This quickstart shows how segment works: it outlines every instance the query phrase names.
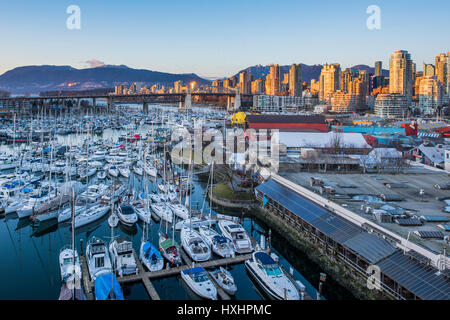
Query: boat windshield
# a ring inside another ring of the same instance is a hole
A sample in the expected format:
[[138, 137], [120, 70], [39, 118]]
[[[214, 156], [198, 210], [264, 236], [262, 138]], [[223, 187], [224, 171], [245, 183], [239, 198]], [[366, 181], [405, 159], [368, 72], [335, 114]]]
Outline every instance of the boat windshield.
[[196, 283], [208, 281], [209, 279], [207, 275], [205, 274], [207, 273], [197, 273], [193, 275], [193, 279]]
[[130, 206], [122, 206], [121, 208], [123, 216], [124, 215], [130, 215], [134, 214], [134, 211], [132, 207]]
[[74, 262], [73, 258], [65, 258], [64, 257], [63, 262], [64, 265], [73, 264], [73, 260]]
[[265, 266], [265, 270], [268, 276], [277, 276], [281, 274], [283, 274], [282, 273], [278, 265], [274, 264], [272, 265], [267, 265]]

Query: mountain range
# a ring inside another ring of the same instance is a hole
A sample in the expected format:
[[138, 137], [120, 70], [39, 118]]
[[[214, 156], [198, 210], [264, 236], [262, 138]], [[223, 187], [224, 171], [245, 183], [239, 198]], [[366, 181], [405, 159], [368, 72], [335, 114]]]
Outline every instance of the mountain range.
[[37, 94], [42, 91], [65, 90], [89, 90], [103, 88], [112, 88], [116, 85], [127, 83], [126, 84], [130, 85], [134, 82], [142, 82], [148, 85], [156, 83], [167, 85], [173, 85], [174, 82], [180, 80], [186, 83], [194, 81], [200, 84], [209, 84], [210, 81], [202, 78], [195, 74], [175, 74], [139, 69], [135, 69], [122, 65], [118, 66], [106, 65], [94, 68], [78, 69], [68, 66], [55, 66], [45, 65], [43, 66], [26, 66], [13, 69], [0, 76], [0, 90], [5, 90], [15, 94], [22, 94], [26, 93]]
[[[13, 94], [38, 94], [45, 91], [62, 91], [89, 90], [107, 88], [112, 88], [116, 85], [123, 84], [131, 85], [134, 82], [141, 82], [148, 86], [157, 83], [165, 85], [173, 85], [174, 81], [182, 80], [185, 84], [195, 80], [198, 84], [210, 84], [211, 80], [200, 77], [194, 73], [186, 74], [174, 74], [141, 69], [135, 69], [122, 65], [117, 66], [113, 65], [105, 65], [93, 68], [77, 69], [70, 66], [58, 66], [45, 65], [41, 66], [29, 66], [19, 67], [6, 72], [0, 76], [0, 90], [10, 91]], [[309, 66], [302, 63], [302, 75], [303, 81], [309, 82], [313, 79], [318, 80], [323, 65], [315, 65]], [[240, 71], [246, 71], [254, 76], [255, 79], [261, 78], [265, 78], [270, 71], [270, 66], [255, 65]], [[374, 68], [364, 65], [358, 65], [351, 68], [359, 70], [366, 70], [370, 73], [374, 73]], [[289, 72], [290, 65], [281, 66], [281, 74]], [[383, 69], [383, 75], [388, 76], [389, 72]]]

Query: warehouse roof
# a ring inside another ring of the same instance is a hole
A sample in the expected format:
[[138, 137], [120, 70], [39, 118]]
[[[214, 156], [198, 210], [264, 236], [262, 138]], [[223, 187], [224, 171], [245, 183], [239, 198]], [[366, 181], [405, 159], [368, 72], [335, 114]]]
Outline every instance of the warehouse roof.
[[327, 133], [319, 132], [279, 132], [279, 143], [288, 146], [286, 147], [308, 148], [329, 148], [337, 145], [342, 148], [369, 149], [371, 148], [361, 133], [345, 133], [325, 132]]
[[320, 115], [247, 115], [247, 121], [250, 123], [315, 123], [326, 124], [324, 116]]

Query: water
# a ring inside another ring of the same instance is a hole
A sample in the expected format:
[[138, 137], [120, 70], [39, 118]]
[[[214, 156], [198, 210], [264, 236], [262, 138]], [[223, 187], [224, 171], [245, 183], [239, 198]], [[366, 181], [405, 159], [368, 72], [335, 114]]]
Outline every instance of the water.
[[[15, 213], [4, 217], [0, 218], [0, 249], [2, 260], [0, 267], [0, 299], [48, 299], [53, 300], [58, 298], [61, 286], [60, 274], [58, 260], [60, 249], [64, 246], [71, 243], [70, 223], [58, 224], [56, 220], [46, 221], [36, 228], [31, 226], [28, 219], [19, 220]], [[293, 266], [295, 279], [299, 280], [306, 286], [306, 290], [312, 297], [316, 297], [320, 269], [303, 254], [294, 249], [279, 235], [272, 233], [272, 251], [278, 255], [281, 263], [286, 270]], [[179, 276], [151, 281], [162, 299], [200, 299], [184, 283]], [[247, 274], [244, 264], [228, 266], [234, 278], [238, 288], [236, 295], [233, 299], [241, 300], [246, 299], [259, 300], [265, 297]], [[111, 233], [106, 216], [98, 221], [75, 230], [75, 243], [80, 253], [80, 240], [83, 239], [83, 251], [86, 247], [87, 240], [94, 236], [100, 237], [108, 241]], [[132, 239], [134, 248], [138, 253], [142, 237], [143, 224], [140, 220], [136, 227], [130, 228], [119, 223], [119, 227], [114, 229], [114, 235], [125, 235]], [[206, 184], [196, 180], [191, 202], [193, 208], [204, 206], [205, 212], [209, 212], [209, 201], [204, 202]], [[324, 288], [325, 298], [336, 299], [348, 299], [352, 296], [330, 278]], [[250, 234], [259, 242], [261, 234], [268, 235], [268, 228], [263, 224], [246, 217], [243, 224]], [[149, 299], [144, 286], [140, 283], [124, 286], [123, 291], [126, 299]], [[136, 194], [141, 194], [146, 183], [149, 191], [156, 190], [156, 181], [143, 181], [142, 177], [138, 177], [131, 174], [129, 181], [121, 180], [136, 190]], [[149, 240], [158, 247], [158, 232], [161, 226], [157, 223], [152, 222], [149, 234]], [[57, 138], [63, 143], [83, 141], [85, 135], [70, 135]], [[117, 137], [127, 131], [115, 131], [107, 129], [100, 137], [92, 136], [93, 139]], [[144, 126], [135, 132], [141, 134], [150, 130], [149, 126]], [[11, 151], [11, 146], [2, 146], [2, 149]], [[176, 232], [176, 238], [179, 242], [179, 232]]]

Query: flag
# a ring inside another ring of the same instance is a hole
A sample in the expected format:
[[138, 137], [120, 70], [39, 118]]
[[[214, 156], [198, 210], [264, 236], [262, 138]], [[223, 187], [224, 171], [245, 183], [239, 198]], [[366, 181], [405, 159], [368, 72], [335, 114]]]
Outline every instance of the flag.
[[321, 281], [325, 282], [326, 280], [326, 274], [324, 273], [320, 273], [320, 281]]

